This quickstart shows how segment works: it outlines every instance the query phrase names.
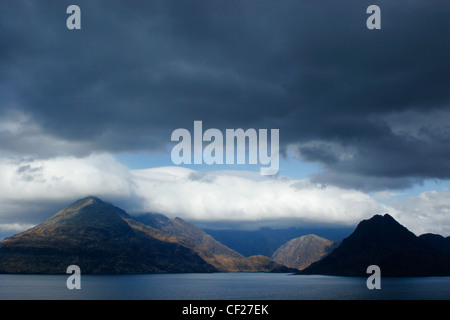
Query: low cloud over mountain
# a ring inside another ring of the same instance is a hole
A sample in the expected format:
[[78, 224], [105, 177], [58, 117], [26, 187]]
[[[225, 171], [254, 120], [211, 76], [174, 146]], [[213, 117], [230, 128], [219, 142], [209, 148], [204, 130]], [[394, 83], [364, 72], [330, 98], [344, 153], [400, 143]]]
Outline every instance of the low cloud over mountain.
[[426, 192], [417, 197], [409, 198], [387, 206], [364, 192], [317, 184], [307, 179], [297, 180], [285, 177], [267, 178], [253, 172], [225, 171], [202, 173], [186, 168], [174, 167], [164, 167], [141, 170], [130, 170], [108, 155], [96, 155], [84, 159], [70, 158], [22, 162], [0, 162], [0, 172], [4, 178], [0, 183], [0, 188], [5, 191], [0, 195], [2, 216], [4, 223], [4, 230], [16, 225], [16, 232], [21, 227], [39, 223], [47, 215], [49, 211], [68, 204], [74, 197], [83, 197], [87, 194], [95, 194], [118, 204], [129, 212], [135, 213], [144, 212], [162, 213], [170, 217], [179, 216], [189, 221], [217, 223], [238, 222], [244, 227], [256, 228], [264, 225], [283, 226], [299, 224], [353, 225], [365, 217], [378, 212], [389, 212], [416, 233], [433, 232], [447, 236], [450, 232], [447, 211], [449, 205], [447, 192]]

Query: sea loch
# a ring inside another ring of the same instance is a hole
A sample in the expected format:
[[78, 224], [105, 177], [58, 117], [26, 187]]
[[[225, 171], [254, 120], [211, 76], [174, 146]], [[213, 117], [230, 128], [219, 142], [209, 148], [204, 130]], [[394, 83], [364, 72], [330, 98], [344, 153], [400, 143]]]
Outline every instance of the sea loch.
[[382, 286], [380, 290], [369, 290], [366, 285], [366, 277], [347, 277], [308, 275], [295, 275], [283, 273], [212, 273], [208, 274], [198, 273], [180, 274], [113, 275], [82, 275], [82, 288], [78, 290], [69, 290], [66, 286], [67, 275], [16, 275], [4, 274], [0, 275], [0, 300], [6, 300], [134, 300], [446, 300], [450, 299], [450, 277], [421, 277], [381, 278]]

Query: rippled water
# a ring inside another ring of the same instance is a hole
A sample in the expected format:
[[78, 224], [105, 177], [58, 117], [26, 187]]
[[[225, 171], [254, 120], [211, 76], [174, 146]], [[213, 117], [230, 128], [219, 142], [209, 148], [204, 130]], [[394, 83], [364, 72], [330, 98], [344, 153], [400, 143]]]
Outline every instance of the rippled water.
[[69, 275], [0, 275], [0, 299], [68, 299], [125, 300], [129, 299], [138, 300], [271, 300], [363, 299], [386, 299], [390, 300], [399, 299], [450, 299], [450, 277], [394, 278], [381, 278], [381, 290], [369, 290], [366, 285], [366, 277], [344, 277], [259, 273], [213, 273], [211, 274], [157, 274], [135, 275], [81, 275], [81, 290], [69, 290], [66, 285], [66, 281]]

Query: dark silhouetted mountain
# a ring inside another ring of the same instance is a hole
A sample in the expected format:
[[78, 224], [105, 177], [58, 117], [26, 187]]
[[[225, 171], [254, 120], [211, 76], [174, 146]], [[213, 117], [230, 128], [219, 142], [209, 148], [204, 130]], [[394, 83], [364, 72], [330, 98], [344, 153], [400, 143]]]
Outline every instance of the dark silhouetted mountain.
[[450, 255], [450, 237], [448, 237], [444, 238], [443, 236], [436, 234], [427, 233], [419, 236], [420, 240], [421, 239], [437, 250], [446, 255]]
[[179, 218], [170, 219], [162, 214], [145, 213], [134, 217], [134, 219], [144, 224], [176, 237], [182, 238], [191, 243], [198, 254], [206, 261], [220, 271], [231, 272], [293, 272], [298, 271], [279, 264], [267, 257], [261, 255], [246, 257], [222, 244], [216, 240], [210, 235], [192, 224], [185, 221]]
[[355, 227], [335, 227], [331, 228], [319, 227], [296, 227], [275, 229], [264, 227], [257, 230], [235, 230], [229, 229], [225, 230], [205, 228], [203, 230], [221, 243], [245, 256], [258, 255], [263, 255], [271, 257], [276, 250], [288, 241], [309, 234], [315, 234], [321, 237], [335, 241], [340, 241], [351, 233]]
[[361, 221], [352, 234], [343, 240], [341, 244], [328, 255], [319, 261], [314, 263], [309, 267], [301, 271], [302, 274], [318, 274], [352, 276], [367, 276], [366, 270], [369, 265], [379, 265], [381, 272], [381, 276], [450, 276], [450, 262], [449, 257], [443, 254], [415, 235], [386, 213], [384, 216], [376, 215], [370, 219]]
[[272, 259], [277, 262], [286, 266], [302, 270], [304, 269], [313, 263], [319, 260], [331, 252], [337, 245], [337, 243], [313, 234], [310, 234], [290, 240], [279, 248], [272, 256]]
[[212, 272], [217, 270], [201, 258], [188, 244], [177, 238], [135, 221], [123, 210], [94, 197], [89, 197], [77, 201], [65, 209], [60, 211], [39, 225], [24, 232], [5, 239], [0, 244], [0, 273], [41, 273], [52, 274], [65, 273], [68, 266], [74, 264], [79, 266], [84, 274], [146, 273], [173, 272]]

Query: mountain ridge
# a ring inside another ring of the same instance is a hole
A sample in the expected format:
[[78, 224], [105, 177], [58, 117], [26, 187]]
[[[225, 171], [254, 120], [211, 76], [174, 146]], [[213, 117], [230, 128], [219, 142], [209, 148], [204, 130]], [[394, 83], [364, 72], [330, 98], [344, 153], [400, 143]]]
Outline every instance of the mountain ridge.
[[136, 222], [130, 223], [131, 217], [123, 210], [94, 197], [86, 197], [75, 202], [31, 229], [7, 238], [0, 242], [0, 273], [44, 273], [48, 274], [65, 273], [65, 268], [72, 264], [80, 265], [84, 273], [100, 274], [133, 273], [190, 272], [216, 272], [215, 268], [206, 262], [193, 250], [173, 237], [166, 236], [154, 229]]
[[192, 243], [197, 253], [206, 261], [222, 272], [295, 272], [299, 270], [287, 267], [274, 261], [267, 256], [259, 255], [254, 255], [249, 257], [245, 257], [241, 254], [229, 248], [216, 240], [210, 235], [188, 222], [178, 217], [171, 219], [161, 214], [149, 213], [134, 216], [136, 220], [149, 226], [156, 228], [173, 236], [181, 237]]
[[351, 227], [341, 227], [329, 226], [325, 227], [301, 226], [273, 229], [268, 227], [264, 227], [254, 230], [226, 229], [222, 229], [202, 228], [202, 230], [214, 237], [218, 241], [230, 248], [240, 253], [245, 256], [258, 255], [264, 255], [270, 257], [274, 254], [274, 252], [287, 242], [295, 238], [310, 234], [315, 234], [318, 236], [334, 241], [339, 242], [350, 234], [354, 230], [355, 226]]
[[352, 234], [343, 240], [340, 245], [325, 257], [300, 272], [302, 274], [320, 274], [344, 276], [366, 276], [366, 269], [370, 264], [378, 265], [381, 269], [382, 275], [387, 276], [441, 276], [450, 275], [450, 256], [441, 253], [421, 239], [399, 223], [389, 214], [382, 215], [375, 215], [371, 218], [360, 222]]
[[73, 264], [79, 264], [84, 273], [100, 274], [109, 273], [138, 273], [189, 272], [293, 272], [298, 271], [281, 265], [266, 257], [258, 256], [246, 258], [223, 245], [201, 230], [179, 218], [170, 219], [162, 215], [154, 215], [151, 222], [148, 218], [146, 224], [136, 220], [122, 209], [93, 196], [89, 196], [74, 202], [33, 228], [7, 238], [0, 242], [0, 273], [64, 273], [67, 266]]
[[[85, 274], [150, 273], [173, 272], [295, 272], [302, 274], [322, 274], [352, 276], [366, 276], [366, 267], [372, 264], [379, 265], [384, 276], [433, 276], [450, 275], [450, 237], [445, 238], [439, 235], [425, 234], [418, 237], [388, 214], [376, 215], [359, 223], [351, 234], [330, 252], [322, 252], [322, 258], [315, 256], [312, 260], [319, 260], [306, 267], [297, 265], [291, 268], [285, 260], [275, 261], [267, 256], [255, 255], [247, 257], [223, 244], [207, 233], [190, 223], [179, 218], [170, 219], [162, 214], [151, 214], [132, 216], [122, 209], [95, 197], [91, 196], [75, 201], [34, 227], [0, 241], [0, 273], [65, 273], [67, 266], [74, 264], [79, 265]], [[288, 258], [304, 259], [311, 253], [315, 254], [332, 244], [328, 240], [312, 235], [290, 240], [284, 244]], [[296, 251], [300, 247], [304, 251]]]

